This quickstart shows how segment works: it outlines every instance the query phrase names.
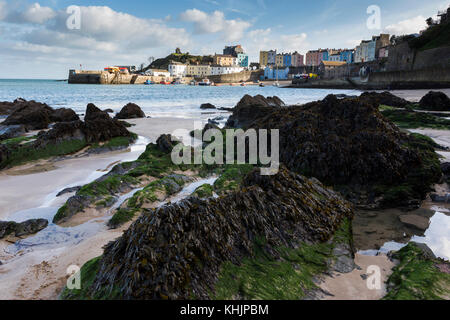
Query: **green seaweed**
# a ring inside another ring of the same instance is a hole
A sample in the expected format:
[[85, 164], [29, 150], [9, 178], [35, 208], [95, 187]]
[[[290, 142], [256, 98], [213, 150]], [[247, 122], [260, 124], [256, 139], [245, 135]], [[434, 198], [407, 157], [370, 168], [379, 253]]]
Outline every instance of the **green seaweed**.
[[196, 189], [193, 193], [192, 195], [201, 198], [208, 198], [213, 196], [213, 191], [214, 193], [213, 186], [209, 184], [204, 184]]
[[394, 268], [392, 273], [387, 282], [388, 286], [388, 294], [383, 298], [386, 300], [438, 300], [447, 299], [450, 295], [450, 274], [441, 272], [436, 265], [444, 262], [437, 259], [433, 259], [426, 257], [423, 251], [415, 243], [410, 243], [392, 256], [401, 262]]

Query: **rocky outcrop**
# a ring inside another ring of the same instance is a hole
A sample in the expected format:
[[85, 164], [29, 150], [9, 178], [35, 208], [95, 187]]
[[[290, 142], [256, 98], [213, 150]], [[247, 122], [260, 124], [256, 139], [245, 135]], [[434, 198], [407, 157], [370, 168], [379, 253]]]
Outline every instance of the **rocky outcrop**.
[[40, 103], [33, 101], [27, 101], [25, 102], [21, 102], [15, 107], [13, 111], [8, 117], [2, 124], [5, 125], [18, 125], [23, 124], [29, 130], [36, 130], [47, 129], [49, 125], [52, 121], [51, 116], [54, 111], [52, 108], [45, 104]]
[[351, 206], [334, 192], [326, 188], [315, 179], [310, 180], [282, 168], [276, 176], [261, 176], [258, 170], [253, 171], [245, 178], [241, 189], [218, 199], [201, 200], [195, 197], [151, 210], [146, 210], [119, 239], [107, 245], [98, 268], [98, 273], [89, 291], [92, 296], [111, 297], [114, 288], [114, 298], [129, 299], [206, 299], [214, 297], [214, 289], [221, 266], [227, 261], [237, 265], [246, 257], [252, 256], [255, 243], [263, 238], [266, 242], [262, 249], [265, 255], [278, 259], [277, 247], [297, 248], [305, 242], [312, 243], [321, 243], [331, 239], [343, 221], [352, 217]]
[[28, 101], [20, 99], [14, 101], [10, 107], [11, 112], [7, 119], [1, 124], [6, 125], [24, 125], [27, 130], [38, 130], [47, 129], [50, 123], [58, 122], [75, 121], [80, 119], [73, 110], [65, 108], [58, 109], [54, 109], [46, 104], [33, 101]]
[[205, 103], [201, 105], [200, 108], [200, 109], [204, 110], [209, 109], [217, 109], [216, 106], [212, 105], [214, 104], [209, 103]]
[[72, 109], [66, 108], [62, 108], [58, 109], [55, 109], [52, 114], [50, 118], [52, 122], [68, 122], [80, 120], [78, 116]]
[[139, 106], [133, 103], [128, 103], [128, 104], [124, 106], [120, 112], [114, 117], [117, 119], [126, 119], [145, 118], [146, 116], [145, 114]]
[[109, 114], [105, 111], [103, 111], [96, 106], [92, 103], [89, 103], [86, 108], [85, 116], [84, 117], [84, 121], [92, 121], [100, 119], [110, 119], [110, 118]]
[[24, 125], [14, 125], [6, 126], [0, 125], [0, 141], [3, 140], [14, 138], [22, 135], [26, 133], [26, 129]]
[[384, 92], [380, 93], [374, 92], [365, 92], [360, 96], [360, 100], [365, 102], [366, 103], [375, 105], [375, 107], [379, 107], [380, 105], [384, 105], [394, 107], [398, 107], [402, 108], [410, 104], [411, 103], [406, 100], [401, 98], [394, 95], [389, 92]]
[[420, 107], [424, 110], [437, 111], [450, 111], [450, 99], [446, 94], [442, 92], [437, 92], [431, 91], [421, 99], [419, 103]]
[[165, 153], [170, 153], [175, 145], [177, 145], [179, 142], [175, 140], [173, 140], [173, 137], [169, 134], [163, 134], [157, 139], [156, 143], [159, 149]]
[[[438, 181], [441, 176], [438, 159], [432, 146], [426, 145], [426, 141], [418, 141], [402, 132], [379, 112], [377, 104], [367, 103], [365, 99], [355, 98], [338, 99], [331, 94], [322, 101], [314, 102], [301, 106], [293, 106], [288, 108], [276, 109], [266, 113], [248, 113], [242, 119], [246, 123], [254, 122], [248, 126], [257, 129], [279, 129], [280, 139], [280, 161], [293, 171], [317, 178], [323, 183], [337, 187], [351, 201], [361, 205], [378, 206], [382, 203], [392, 205], [409, 206], [409, 200], [416, 204], [416, 199], [423, 199], [433, 183]], [[232, 122], [242, 123], [238, 108], [230, 118]]]
[[31, 235], [36, 233], [44, 229], [48, 226], [48, 221], [44, 219], [33, 219], [21, 223], [11, 222], [6, 222], [0, 221], [0, 240], [8, 236], [21, 237]]
[[268, 97], [266, 98], [260, 95], [255, 96], [245, 95], [236, 106], [233, 110], [233, 113], [228, 120], [226, 124], [227, 127], [246, 127], [250, 126], [255, 119], [262, 118], [275, 111], [285, 106], [284, 102], [277, 97]]

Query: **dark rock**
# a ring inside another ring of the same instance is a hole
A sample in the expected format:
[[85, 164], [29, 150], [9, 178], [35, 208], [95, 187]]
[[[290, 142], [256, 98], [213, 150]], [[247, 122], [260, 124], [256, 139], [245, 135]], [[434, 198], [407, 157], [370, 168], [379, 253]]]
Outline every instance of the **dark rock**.
[[421, 99], [419, 103], [420, 107], [424, 110], [437, 111], [450, 111], [450, 99], [446, 94], [442, 92], [437, 92], [431, 91]]
[[159, 149], [165, 153], [169, 153], [172, 151], [174, 146], [176, 146], [179, 142], [175, 140], [173, 140], [173, 137], [169, 134], [163, 134], [157, 139], [156, 143]]
[[50, 123], [52, 122], [51, 117], [54, 111], [52, 108], [45, 104], [40, 103], [33, 101], [20, 102], [13, 111], [8, 117], [2, 124], [5, 125], [25, 125], [27, 130], [36, 130], [47, 129]]
[[1, 144], [0, 145], [0, 163], [2, 163], [8, 159], [10, 155], [11, 151], [5, 145]]
[[79, 186], [75, 186], [77, 187], [72, 187], [64, 189], [57, 194], [56, 197], [59, 197], [65, 194], [70, 193], [76, 192], [80, 190], [82, 188]]
[[360, 96], [360, 100], [366, 102], [364, 103], [373, 104], [377, 109], [380, 105], [384, 105], [394, 107], [398, 107], [402, 108], [410, 104], [407, 100], [401, 98], [394, 95], [389, 92], [384, 92], [380, 93], [374, 92], [365, 92]]
[[84, 130], [85, 138], [88, 143], [99, 142], [104, 142], [116, 137], [123, 137], [130, 136], [130, 133], [124, 125], [117, 120], [109, 118], [103, 119], [99, 118], [94, 120], [85, 121], [84, 126]]
[[441, 169], [444, 175], [449, 176], [450, 176], [450, 163], [446, 162], [447, 163], [442, 163], [441, 165]]
[[101, 110], [93, 104], [91, 103], [90, 102], [87, 106], [84, 119], [85, 121], [104, 120], [111, 119], [108, 113], [104, 111]]
[[146, 116], [145, 114], [139, 106], [133, 103], [129, 103], [123, 107], [121, 111], [117, 114], [115, 118], [118, 119], [128, 119], [141, 118], [145, 118]]
[[48, 221], [45, 219], [32, 219], [18, 224], [16, 228], [15, 235], [17, 237], [19, 237], [34, 234], [44, 229], [48, 226]]
[[268, 97], [266, 98], [260, 95], [253, 97], [249, 95], [245, 95], [236, 106], [233, 110], [233, 113], [227, 121], [226, 126], [234, 128], [249, 127], [255, 119], [260, 119], [279, 109], [286, 105], [277, 97]]
[[26, 129], [24, 125], [16, 125], [4, 126], [0, 124], [0, 140], [4, 140], [13, 138], [18, 137], [26, 133]]
[[293, 248], [306, 242], [315, 243], [327, 241], [332, 237], [343, 219], [352, 217], [351, 206], [334, 192], [327, 189], [316, 180], [309, 180], [282, 168], [276, 176], [261, 176], [258, 169], [245, 177], [242, 189], [217, 199], [202, 200], [195, 197], [150, 210], [144, 210], [140, 216], [119, 239], [107, 245], [100, 261], [97, 275], [89, 290], [93, 297], [99, 291], [106, 292], [113, 288], [120, 288], [118, 299], [190, 299], [193, 292], [197, 299], [210, 299], [221, 267], [226, 260], [238, 265], [242, 260], [252, 254], [255, 241], [259, 236], [267, 240], [267, 244], [262, 248], [267, 256], [277, 259], [276, 251], [271, 248], [283, 246]]
[[114, 110], [109, 108], [102, 111], [109, 113], [114, 113]]
[[10, 235], [14, 235], [16, 237], [21, 237], [34, 234], [44, 229], [48, 226], [48, 221], [45, 219], [32, 219], [21, 223], [11, 222], [6, 222], [0, 221], [0, 240]]
[[70, 122], [80, 120], [78, 116], [72, 109], [64, 108], [58, 108], [60, 109], [55, 109], [50, 118], [52, 122]]
[[431, 196], [430, 197], [433, 202], [442, 203], [448, 203], [450, 199], [450, 194], [443, 195], [443, 196], [433, 193], [429, 195]]
[[77, 121], [56, 123], [51, 130], [44, 132], [40, 132], [37, 137], [37, 139], [34, 143], [34, 147], [37, 148], [44, 147], [49, 144], [57, 144], [67, 140], [73, 140], [71, 139], [81, 140], [85, 139], [85, 134], [84, 123], [79, 120]]
[[14, 109], [16, 105], [15, 103], [4, 101], [6, 102], [0, 102], [0, 115], [2, 116], [9, 115]]
[[[244, 118], [246, 123], [254, 123], [244, 128], [265, 129], [279, 129], [280, 161], [295, 172], [318, 178], [322, 182], [328, 185], [335, 186], [350, 200], [359, 205], [368, 204], [392, 206], [409, 205], [411, 199], [424, 200], [432, 184], [438, 182], [442, 177], [437, 156], [431, 148], [431, 154], [418, 152], [415, 148], [407, 147], [409, 142], [415, 142], [414, 137], [407, 135], [381, 114], [373, 103], [367, 103], [365, 99], [355, 98], [338, 99], [330, 94], [324, 100], [310, 103], [300, 106], [294, 106], [269, 110], [265, 113], [248, 112]], [[383, 190], [373, 192], [373, 186], [400, 186], [405, 183], [409, 184], [413, 192], [406, 193], [401, 197], [385, 200]], [[230, 119], [239, 122], [241, 118], [238, 106]], [[423, 164], [430, 160], [437, 165], [429, 166]], [[416, 177], [420, 172], [421, 178]]]
[[214, 105], [209, 103], [204, 103], [206, 104], [202, 104], [200, 107], [200, 109], [204, 109], [202, 110], [209, 109], [217, 109], [215, 105], [214, 107]]

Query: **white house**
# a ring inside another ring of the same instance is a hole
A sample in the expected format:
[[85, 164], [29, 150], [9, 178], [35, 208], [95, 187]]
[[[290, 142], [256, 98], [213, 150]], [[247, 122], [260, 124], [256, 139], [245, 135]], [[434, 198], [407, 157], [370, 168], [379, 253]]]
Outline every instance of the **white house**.
[[146, 71], [146, 75], [152, 76], [165, 77], [170, 77], [170, 75], [169, 71], [160, 69], [150, 69]]
[[211, 68], [211, 75], [221, 75], [228, 74], [239, 73], [243, 71], [244, 69], [243, 67], [237, 66], [236, 65], [232, 66], [228, 66], [212, 65]]
[[179, 63], [171, 63], [170, 65], [169, 63], [168, 69], [170, 76], [175, 77], [185, 77], [187, 73], [187, 65]]

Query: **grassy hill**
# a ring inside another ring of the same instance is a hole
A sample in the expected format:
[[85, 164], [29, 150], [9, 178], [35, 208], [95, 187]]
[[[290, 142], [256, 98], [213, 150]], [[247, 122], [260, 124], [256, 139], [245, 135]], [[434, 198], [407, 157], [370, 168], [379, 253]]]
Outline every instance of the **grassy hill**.
[[188, 53], [172, 53], [166, 57], [155, 60], [151, 65], [147, 66], [144, 70], [153, 69], [163, 69], [167, 70], [170, 63], [172, 61], [183, 63], [195, 64], [208, 63], [212, 63], [213, 59], [212, 56], [199, 56], [191, 55]]
[[410, 41], [410, 47], [420, 50], [426, 50], [446, 46], [450, 46], [450, 22], [445, 23], [437, 25], [430, 26], [421, 36]]

